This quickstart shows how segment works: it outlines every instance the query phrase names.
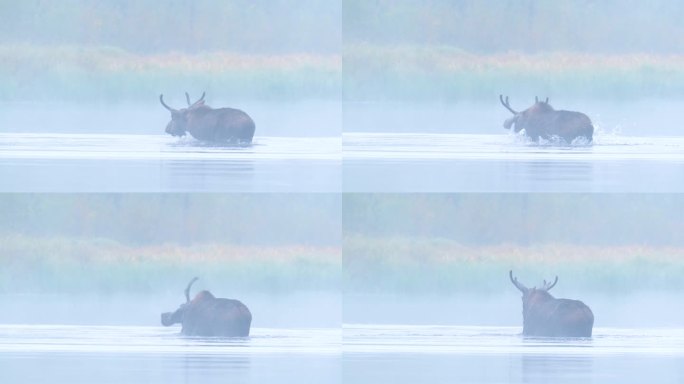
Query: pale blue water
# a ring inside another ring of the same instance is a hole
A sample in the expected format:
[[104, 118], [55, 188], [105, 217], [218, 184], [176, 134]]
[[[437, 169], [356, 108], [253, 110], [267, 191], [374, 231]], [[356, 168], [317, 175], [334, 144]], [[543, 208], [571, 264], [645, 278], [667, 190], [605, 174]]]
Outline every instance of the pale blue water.
[[475, 135], [469, 134], [393, 134], [346, 133], [341, 137], [257, 137], [254, 145], [247, 147], [224, 147], [208, 146], [189, 138], [179, 139], [161, 135], [95, 134], [0, 133], [0, 177], [5, 192], [386, 192], [684, 192], [684, 137], [641, 137], [598, 134], [593, 145], [556, 146], [531, 144], [517, 136], [502, 134]]
[[650, 382], [679, 383], [684, 379], [684, 329], [656, 329], [596, 328], [592, 339], [529, 339], [519, 336], [520, 327], [417, 326], [395, 325], [356, 325], [335, 329], [318, 329], [254, 328], [249, 338], [237, 339], [190, 338], [179, 336], [177, 328], [114, 326], [0, 325], [0, 377], [3, 383], [86, 383], [90, 382], [119, 383], [257, 382], [272, 383], [357, 383], [384, 382], [403, 383], [430, 382], [533, 383], [537, 382], [628, 383]]
[[268, 192], [339, 192], [341, 188], [341, 146], [339, 137], [296, 138], [292, 137], [256, 137], [253, 145], [246, 147], [230, 147], [210, 146], [189, 138], [179, 139], [164, 135], [53, 133], [0, 133], [0, 176], [3, 192]]
[[506, 134], [438, 134], [386, 133], [344, 133], [343, 138], [343, 191], [349, 192], [684, 192], [684, 137], [641, 137], [604, 134], [598, 132], [592, 145], [577, 143], [569, 146], [529, 144], [522, 136]]
[[179, 336], [179, 328], [115, 326], [10, 325], [0, 325], [0, 382], [5, 383], [227, 383], [336, 383], [341, 381], [341, 329], [297, 329], [253, 328], [249, 338], [233, 339], [190, 338]]
[[681, 383], [684, 379], [684, 329], [641, 329], [595, 328], [591, 339], [529, 339], [520, 336], [520, 327], [409, 326], [401, 325], [358, 325], [344, 325], [343, 338], [343, 376], [346, 383], [375, 383], [379, 382], [406, 383], [424, 382], [429, 383], [623, 383]]

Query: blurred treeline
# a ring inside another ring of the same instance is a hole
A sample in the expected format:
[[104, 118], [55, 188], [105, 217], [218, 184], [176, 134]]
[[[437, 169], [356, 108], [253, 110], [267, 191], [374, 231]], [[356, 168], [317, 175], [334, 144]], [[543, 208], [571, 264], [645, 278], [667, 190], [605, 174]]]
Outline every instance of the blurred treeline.
[[127, 292], [150, 293], [178, 291], [178, 282], [199, 275], [218, 289], [284, 292], [300, 290], [337, 290], [339, 285], [341, 257], [340, 196], [324, 194], [3, 194], [0, 202], [0, 293], [108, 293]]
[[344, 0], [343, 19], [344, 96], [347, 101], [441, 101], [452, 102], [472, 100], [491, 103], [500, 93], [528, 98], [543, 94], [555, 99], [623, 100], [684, 98], [684, 22], [684, 3], [676, 0], [657, 0], [646, 2], [635, 0], [375, 0]]
[[16, 1], [0, 0], [0, 101], [118, 102], [151, 101], [160, 93], [202, 88], [222, 99], [278, 100], [327, 99], [357, 101], [448, 101], [475, 100], [489, 103], [501, 93], [517, 96], [547, 95], [553, 98], [601, 99], [684, 98], [684, 3], [676, 0], [556, 0], [300, 0], [230, 0], [108, 1], [68, 0], [51, 2], [36, 0]]
[[202, 89], [222, 100], [264, 100], [339, 99], [340, 87], [341, 7], [338, 1], [303, 0], [294, 2], [287, 0], [164, 0], [114, 0], [14, 1], [0, 0], [0, 101], [23, 102], [60, 102], [99, 103], [147, 102], [152, 106], [160, 93], [181, 93], [187, 89]]
[[171, 244], [192, 245], [210, 243], [257, 246], [274, 245], [309, 245], [338, 247], [340, 243], [340, 196], [320, 194], [85, 194], [4, 194], [0, 200], [0, 234], [11, 235], [61, 237], [90, 239], [97, 238], [105, 239], [128, 245]]
[[0, 43], [29, 43], [43, 45], [111, 46], [137, 53], [156, 53], [173, 51], [191, 53], [206, 51], [236, 51], [248, 53], [338, 53], [341, 42], [341, 9], [338, 1], [302, 0], [294, 2], [290, 0], [163, 0], [62, 0], [58, 1], [26, 0], [18, 1], [0, 0]]
[[618, 245], [651, 245], [684, 246], [684, 196], [673, 194], [590, 194], [581, 194], [357, 194], [345, 195], [343, 199], [343, 230], [345, 235], [363, 235], [373, 237], [389, 237], [440, 238], [465, 245], [484, 245], [515, 244], [519, 245], [560, 244], [613, 246]]
[[342, 261], [343, 265], [344, 286], [348, 291], [371, 292], [433, 293], [452, 294], [457, 292], [480, 293], [504, 292], [511, 287], [507, 271], [514, 270], [530, 286], [539, 286], [542, 280], [559, 276], [563, 283], [564, 290], [585, 290], [609, 292], [640, 292], [652, 290], [676, 290], [684, 292], [684, 281], [680, 278], [684, 272], [684, 247], [652, 246], [631, 245], [627, 246], [583, 246], [564, 243], [552, 244], [517, 245], [512, 243], [489, 246], [465, 246], [459, 242], [441, 238], [413, 237], [378, 237], [362, 235], [345, 236]]
[[681, 278], [684, 268], [684, 196], [669, 194], [460, 194], [452, 195], [432, 194], [344, 195], [343, 202], [343, 261], [344, 288], [350, 292], [435, 293], [477, 292], [482, 293], [504, 292], [511, 287], [507, 275], [512, 268], [530, 287], [559, 275], [564, 291], [585, 290], [608, 292], [641, 292], [651, 290], [684, 290], [684, 283]]
[[678, 0], [654, 0], [646, 2], [639, 0], [427, 0], [423, 1], [401, 0], [343, 0], [343, 35], [345, 44], [369, 43], [383, 45], [409, 45], [452, 46], [474, 53], [489, 53], [513, 51], [535, 53], [552, 51], [602, 53], [681, 53], [684, 49], [684, 3]]
[[447, 45], [473, 52], [486, 53], [514, 50], [532, 53], [543, 51], [575, 51], [605, 53], [680, 53], [684, 47], [684, 3], [677, 0], [655, 0], [647, 2], [636, 0], [386, 0], [300, 0], [295, 2], [288, 0], [167, 0], [163, 1], [143, 0], [63, 0], [58, 2], [35, 0], [13, 1], [1, 0], [0, 8], [0, 43], [32, 43], [54, 45], [90, 45], [113, 46], [136, 52], [184, 51], [191, 52], [223, 50], [260, 53], [307, 52], [337, 53], [341, 43], [352, 44], [363, 42], [386, 44]]

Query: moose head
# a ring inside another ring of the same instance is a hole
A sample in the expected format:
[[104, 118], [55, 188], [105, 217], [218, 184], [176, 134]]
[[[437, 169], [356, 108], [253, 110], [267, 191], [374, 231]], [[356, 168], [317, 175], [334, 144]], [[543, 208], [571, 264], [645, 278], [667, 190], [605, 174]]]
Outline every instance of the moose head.
[[504, 129], [510, 129], [512, 125], [516, 133], [534, 123], [539, 117], [546, 113], [552, 112], [555, 110], [550, 106], [548, 97], [543, 101], [541, 101], [535, 96], [535, 103], [529, 108], [520, 112], [515, 111], [510, 105], [508, 96], [506, 96], [504, 101], [503, 95], [500, 95], [499, 98], [502, 105], [511, 112], [514, 116], [504, 121]]
[[204, 96], [205, 98], [205, 91], [198, 100], [191, 104], [190, 95], [186, 92], [185, 95], [188, 106], [187, 108], [177, 109], [172, 108], [165, 103], [163, 99], [163, 94], [160, 94], [159, 99], [163, 107], [170, 111], [171, 115], [171, 120], [166, 127], [165, 132], [173, 136], [184, 136], [188, 130], [188, 126], [190, 114], [194, 109], [205, 106]]

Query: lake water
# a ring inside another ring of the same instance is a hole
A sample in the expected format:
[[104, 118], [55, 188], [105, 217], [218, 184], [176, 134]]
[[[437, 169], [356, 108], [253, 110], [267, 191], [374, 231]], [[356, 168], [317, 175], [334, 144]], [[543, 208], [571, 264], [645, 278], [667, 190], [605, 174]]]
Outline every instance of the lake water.
[[684, 137], [639, 137], [597, 133], [593, 145], [542, 145], [530, 143], [520, 136], [507, 134], [465, 134], [359, 133], [344, 133], [343, 138], [343, 191], [349, 192], [684, 192]]
[[537, 339], [520, 337], [521, 327], [408, 326], [402, 325], [345, 325], [343, 333], [343, 380], [350, 383], [417, 383], [472, 383], [639, 383], [680, 383], [684, 381], [684, 329], [635, 329], [595, 328], [592, 339]]
[[510, 382], [558, 382], [681, 383], [684, 378], [684, 329], [661, 329], [595, 328], [592, 339], [556, 339], [524, 338], [519, 335], [520, 327], [369, 325], [351, 325], [340, 328], [253, 328], [250, 338], [222, 339], [181, 337], [178, 328], [121, 326], [39, 325], [0, 325], [0, 377], [3, 383], [87, 383], [91, 382], [120, 383], [258, 382], [263, 383], [357, 383], [474, 382], [487, 383]]
[[246, 147], [230, 147], [208, 146], [190, 138], [179, 139], [162, 135], [61, 133], [0, 133], [0, 176], [3, 192], [280, 192], [339, 192], [341, 188], [341, 150], [340, 137], [256, 137], [253, 145]]
[[684, 192], [684, 137], [645, 137], [597, 135], [594, 145], [559, 146], [531, 144], [517, 136], [502, 134], [473, 135], [468, 134], [346, 133], [340, 137], [258, 137], [251, 147], [220, 147], [204, 145], [190, 138], [178, 139], [161, 135], [96, 134], [1, 133], [0, 138], [0, 177], [3, 181], [2, 190], [8, 192], [380, 192]]
[[0, 325], [0, 381], [4, 384], [19, 383], [228, 383], [338, 383], [341, 378], [341, 329], [283, 329], [253, 328], [249, 338], [227, 339], [193, 338], [181, 337], [177, 328], [117, 326], [5, 325]]

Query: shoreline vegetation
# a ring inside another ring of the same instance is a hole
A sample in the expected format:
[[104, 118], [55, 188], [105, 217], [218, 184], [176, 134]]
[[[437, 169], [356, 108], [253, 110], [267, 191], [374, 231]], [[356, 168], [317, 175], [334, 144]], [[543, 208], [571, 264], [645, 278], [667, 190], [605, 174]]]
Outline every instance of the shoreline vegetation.
[[183, 90], [203, 89], [209, 94], [219, 95], [223, 98], [270, 99], [324, 99], [339, 96], [341, 61], [340, 55], [299, 53], [277, 54], [245, 54], [221, 51], [191, 54], [176, 52], [148, 54], [133, 53], [120, 48], [104, 46], [52, 46], [21, 44], [0, 44], [0, 101], [113, 101], [148, 100], [152, 94], [156, 100], [159, 93]]
[[541, 94], [552, 97], [622, 100], [650, 98], [684, 98], [684, 54], [604, 54], [557, 52], [529, 54], [513, 51], [504, 53], [474, 54], [452, 46], [416, 45], [381, 45], [358, 43], [345, 46], [341, 54], [286, 53], [282, 54], [252, 54], [222, 51], [189, 54], [180, 52], [140, 54], [109, 46], [88, 46], [12, 44], [0, 45], [0, 101], [43, 101], [108, 102], [145, 100], [164, 92], [201, 89], [224, 98], [267, 100], [339, 99], [341, 93], [345, 101], [433, 101], [484, 100], [500, 94]]
[[193, 276], [202, 276], [203, 281], [211, 281], [217, 291], [222, 288], [284, 293], [302, 290], [338, 290], [340, 285], [341, 252], [339, 248], [326, 246], [283, 245], [273, 246], [247, 246], [213, 243], [182, 246], [173, 243], [135, 246], [126, 245], [110, 239], [99, 238], [51, 237], [4, 234], [0, 238], [4, 251], [0, 256], [3, 267], [0, 271], [0, 294], [37, 293], [98, 293], [103, 294], [126, 293], [153, 293], [178, 291], [178, 281], [187, 281]]
[[483, 246], [463, 245], [457, 242], [440, 238], [372, 237], [361, 235], [346, 235], [344, 241], [344, 289], [351, 292], [458, 293], [495, 293], [509, 286], [508, 271], [512, 269], [520, 279], [530, 286], [539, 285], [543, 279], [549, 280], [557, 275], [565, 284], [566, 290], [578, 289], [609, 293], [684, 290], [684, 283], [681, 278], [684, 273], [684, 247], [634, 245], [612, 246], [587, 246], [552, 243], [529, 246], [510, 244]]
[[449, 46], [413, 46], [409, 45], [379, 46], [361, 43], [344, 47], [344, 92], [346, 100], [381, 99], [388, 98], [400, 100], [471, 100], [488, 99], [501, 93], [512, 94], [534, 94], [572, 98], [623, 100], [627, 99], [684, 97], [684, 54], [600, 54], [569, 52], [527, 53], [512, 51], [503, 53], [475, 54]]

